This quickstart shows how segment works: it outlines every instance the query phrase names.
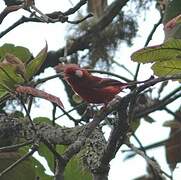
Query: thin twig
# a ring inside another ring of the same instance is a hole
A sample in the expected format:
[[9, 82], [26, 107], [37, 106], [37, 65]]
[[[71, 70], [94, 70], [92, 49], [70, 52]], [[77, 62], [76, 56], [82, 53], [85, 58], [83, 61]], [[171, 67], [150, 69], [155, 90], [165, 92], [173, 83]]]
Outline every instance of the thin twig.
[[55, 118], [56, 110], [56, 106], [57, 105], [53, 104], [52, 117], [52, 125], [55, 126], [55, 120], [56, 116]]
[[92, 15], [91, 13], [87, 15], [81, 19], [72, 21], [68, 20], [67, 21], [68, 23], [73, 24], [78, 24], [82, 22], [91, 17], [93, 17], [93, 13]]
[[29, 156], [33, 155], [36, 150], [37, 152], [38, 146], [37, 145], [33, 145], [32, 149], [30, 150], [32, 151], [30, 151], [23, 156], [19, 159], [16, 161], [11, 165], [4, 170], [0, 173], [0, 177], [1, 177], [5, 174], [11, 170], [23, 161], [27, 159]]
[[138, 138], [135, 134], [136, 133], [132, 133], [133, 136], [139, 145], [141, 147], [138, 149], [142, 150], [146, 155], [146, 150], [139, 139]]
[[44, 139], [42, 139], [43, 142], [54, 155], [54, 156], [60, 160], [61, 160], [62, 164], [65, 160], [63, 158], [55, 149], [49, 142]]
[[[56, 125], [55, 122], [56, 106], [53, 102], [52, 105], [53, 103], [52, 117], [52, 125], [55, 126]], [[57, 166], [56, 159], [57, 159], [55, 155], [53, 155], [54, 157], [54, 175], [57, 167], [55, 166]], [[52, 149], [55, 149], [56, 151], [56, 144], [52, 144]]]
[[111, 61], [117, 65], [118, 66], [122, 68], [128, 72], [133, 78], [134, 76], [134, 75], [127, 67], [122, 64], [119, 63], [113, 59]]
[[32, 144], [34, 141], [35, 140], [31, 140], [20, 144], [11, 145], [11, 146], [2, 147], [0, 148], [0, 152], [9, 151], [15, 150], [21, 147], [22, 147]]
[[176, 94], [176, 93], [181, 92], [181, 86], [179, 86], [179, 87], [175, 89], [163, 98], [162, 97], [162, 101], [166, 101], [167, 100], [171, 98], [169, 97], [171, 97]]
[[61, 107], [59, 107], [66, 116], [75, 123], [77, 122], [77, 120], [67, 112]]
[[172, 111], [166, 107], [163, 109], [168, 113], [174, 116], [174, 118], [180, 122], [181, 122], [181, 116], [178, 114]]
[[27, 116], [32, 128], [36, 134], [36, 129], [32, 119], [31, 118], [30, 114], [29, 113], [28, 109], [27, 109], [22, 97], [17, 96], [21, 103], [25, 111]]
[[60, 73], [58, 73], [56, 74], [45, 78], [39, 79], [32, 85], [36, 86], [45, 82], [49, 80], [51, 80], [57, 78], [63, 78], [62, 74]]
[[170, 179], [172, 179], [172, 176], [169, 175], [161, 169], [159, 165], [154, 161], [146, 155], [145, 154], [144, 152], [137, 148], [132, 144], [131, 143], [127, 143], [128, 148], [129, 147], [135, 152], [144, 158], [149, 165], [156, 171], [159, 176], [163, 176], [161, 175], [163, 174]]
[[[166, 146], [165, 145], [168, 141], [170, 139], [165, 139], [163, 140], [162, 140], [158, 142], [145, 146], [144, 147], [145, 150], [147, 151], [148, 150], [162, 146]], [[136, 155], [136, 153], [132, 153], [128, 155], [125, 159], [128, 159]], [[121, 152], [126, 153], [124, 152], [129, 152], [133, 151], [130, 149], [128, 150], [121, 150]], [[137, 149], [141, 150], [141, 148], [139, 148]]]
[[88, 69], [89, 72], [94, 73], [105, 74], [113, 76], [118, 78], [127, 82], [131, 82], [131, 80], [122, 76], [118, 75], [117, 74], [105, 71], [98, 70]]
[[[150, 41], [151, 41], [154, 34], [157, 28], [162, 22], [163, 17], [162, 15], [157, 23], [156, 23], [148, 36], [146, 41], [144, 47], [147, 47]], [[134, 81], [138, 80], [137, 79], [140, 68], [140, 63], [138, 63], [134, 77]]]
[[[81, 107], [82, 106], [83, 106], [87, 103], [85, 102], [82, 103], [76, 106], [68, 111], [65, 112], [68, 113], [69, 113]], [[65, 115], [67, 114], [64, 113], [60, 115], [55, 118], [55, 120], [56, 120]]]
[[31, 108], [33, 103], [33, 96], [30, 95], [29, 98], [28, 108], [27, 109], [30, 115]]
[[86, 4], [88, 0], [81, 0], [72, 8], [71, 8], [62, 14], [64, 14], [66, 16], [73, 14], [77, 11], [85, 4]]
[[151, 113], [157, 110], [161, 110], [165, 108], [165, 106], [171, 103], [181, 97], [181, 92], [180, 94], [176, 95], [171, 98], [164, 100], [159, 101], [159, 103], [154, 103], [156, 104], [152, 105], [151, 106], [141, 110], [141, 112], [135, 112], [135, 118], [140, 118], [146, 116], [146, 115]]
[[28, 18], [24, 16], [23, 16], [13, 24], [6, 29], [0, 33], [0, 38], [1, 38], [15, 28], [20, 25], [27, 22], [41, 22], [39, 19], [35, 18]]
[[39, 22], [44, 23], [44, 22], [48, 23], [63, 22], [61, 23], [67, 22], [73, 24], [78, 24], [87, 19], [88, 18], [92, 17], [92, 14], [89, 14], [83, 18], [79, 20], [74, 21], [70, 21], [68, 18], [68, 15], [70, 15], [76, 12], [82, 6], [88, 1], [86, 0], [82, 0], [78, 3], [72, 8], [71, 8], [65, 12], [60, 12], [62, 11], [57, 12], [53, 12], [49, 14], [44, 14], [33, 5], [31, 7], [42, 16], [40, 17], [37, 16], [33, 17], [27, 17], [23, 16], [17, 21], [9, 27], [0, 33], [0, 38], [2, 37], [18, 26], [26, 22]]

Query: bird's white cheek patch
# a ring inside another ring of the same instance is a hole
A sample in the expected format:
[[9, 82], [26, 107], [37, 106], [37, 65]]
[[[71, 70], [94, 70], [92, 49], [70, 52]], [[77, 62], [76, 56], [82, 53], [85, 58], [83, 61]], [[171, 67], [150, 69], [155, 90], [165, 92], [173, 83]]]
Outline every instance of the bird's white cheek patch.
[[83, 72], [80, 70], [76, 70], [75, 73], [76, 76], [80, 78], [84, 77], [83, 76]]

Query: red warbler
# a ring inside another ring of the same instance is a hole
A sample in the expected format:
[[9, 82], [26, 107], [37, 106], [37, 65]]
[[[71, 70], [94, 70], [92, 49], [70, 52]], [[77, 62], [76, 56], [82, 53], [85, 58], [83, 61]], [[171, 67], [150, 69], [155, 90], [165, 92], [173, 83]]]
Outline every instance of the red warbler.
[[125, 88], [130, 87], [129, 83], [124, 83], [117, 80], [112, 79], [108, 78], [103, 78], [95, 76], [90, 73], [89, 73], [87, 69], [82, 68], [76, 64], [68, 64], [63, 66], [58, 64], [55, 68], [58, 73], [62, 70], [64, 71], [64, 78], [69, 84], [76, 93], [84, 100], [89, 103], [101, 104], [102, 103], [106, 104], [110, 101], [119, 93]]

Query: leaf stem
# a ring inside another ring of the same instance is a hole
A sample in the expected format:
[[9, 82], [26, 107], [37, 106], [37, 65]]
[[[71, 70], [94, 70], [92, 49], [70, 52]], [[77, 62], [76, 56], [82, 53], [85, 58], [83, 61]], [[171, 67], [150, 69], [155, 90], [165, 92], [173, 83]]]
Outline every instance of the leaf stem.
[[[153, 35], [155, 32], [157, 28], [162, 22], [163, 17], [162, 14], [158, 22], [156, 23], [148, 36], [146, 41], [144, 47], [147, 47], [149, 43], [152, 39]], [[141, 64], [140, 66], [140, 63], [138, 63], [134, 77], [134, 81], [138, 80], [137, 79], [140, 68]]]

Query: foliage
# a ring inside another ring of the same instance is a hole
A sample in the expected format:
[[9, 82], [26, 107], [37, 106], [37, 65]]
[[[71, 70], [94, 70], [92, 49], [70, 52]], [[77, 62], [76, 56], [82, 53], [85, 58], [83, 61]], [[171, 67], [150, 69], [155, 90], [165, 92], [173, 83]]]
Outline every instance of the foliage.
[[181, 130], [180, 132], [181, 125], [179, 121], [180, 121], [180, 117], [179, 119], [181, 112], [179, 111], [177, 111], [176, 114], [177, 115], [175, 119], [170, 121], [166, 121], [164, 124], [165, 127], [169, 127], [171, 129], [169, 137], [169, 139], [166, 144], [165, 147], [166, 151], [166, 155], [167, 163], [168, 163], [171, 170], [173, 172], [176, 167], [177, 163], [181, 162], [181, 156], [179, 152], [181, 151]]
[[2, 97], [9, 92], [10, 92], [14, 91], [17, 85], [20, 85], [30, 80], [33, 76], [38, 71], [40, 67], [43, 63], [46, 57], [47, 51], [47, 47], [44, 48], [38, 55], [38, 56], [31, 60], [30, 59], [31, 55], [32, 56], [27, 48], [17, 46], [17, 47], [11, 44], [4, 44], [0, 49], [0, 55], [1, 59], [0, 66], [0, 97]]
[[[32, 161], [29, 159], [27, 159], [13, 169], [2, 177], [1, 176], [1, 180], [13, 179], [14, 180], [22, 180], [27, 179], [27, 177], [31, 180], [35, 179], [35, 169], [33, 167]], [[15, 151], [16, 152], [1, 152], [0, 161], [0, 171], [4, 170], [5, 169], [21, 157], [21, 154]]]
[[145, 48], [137, 51], [133, 53], [131, 57], [133, 61], [135, 61], [141, 63], [154, 63], [152, 66], [152, 68], [154, 72], [155, 75], [160, 76], [164, 76], [181, 74], [181, 40], [179, 39], [169, 39], [171, 40], [167, 41], [164, 43], [163, 44]]

